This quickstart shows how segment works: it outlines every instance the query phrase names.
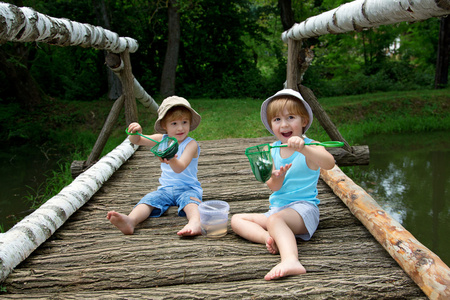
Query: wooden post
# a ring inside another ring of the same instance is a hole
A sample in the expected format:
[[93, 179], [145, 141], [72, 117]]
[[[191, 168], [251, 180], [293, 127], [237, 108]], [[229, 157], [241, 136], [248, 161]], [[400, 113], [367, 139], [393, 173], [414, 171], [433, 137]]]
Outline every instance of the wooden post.
[[128, 49], [121, 53], [121, 58], [124, 64], [124, 68], [120, 72], [120, 77], [122, 84], [123, 95], [125, 99], [125, 110], [126, 126], [133, 122], [137, 122], [138, 120], [137, 111], [137, 107], [135, 99], [134, 90], [134, 79], [131, 66], [130, 57]]
[[297, 41], [289, 38], [288, 43], [288, 49], [287, 72], [287, 78], [286, 88], [292, 89], [298, 91], [298, 84], [297, 86], [299, 72], [298, 57], [301, 46], [302, 41]]

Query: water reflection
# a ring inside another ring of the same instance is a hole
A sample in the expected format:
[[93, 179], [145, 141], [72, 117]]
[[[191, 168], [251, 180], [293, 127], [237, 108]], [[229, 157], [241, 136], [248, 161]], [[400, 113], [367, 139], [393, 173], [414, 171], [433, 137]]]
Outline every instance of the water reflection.
[[[423, 244], [435, 253], [448, 265], [450, 264], [450, 254], [447, 250], [450, 246], [450, 207], [447, 200], [450, 192], [450, 150], [450, 141], [448, 133], [440, 133], [435, 135], [427, 135], [427, 145], [416, 144], [417, 136], [392, 136], [374, 137], [366, 141], [370, 148], [370, 165], [361, 167], [361, 179], [354, 179], [375, 199], [389, 214], [409, 231]], [[431, 146], [432, 138], [438, 139], [439, 150], [435, 145]], [[442, 134], [446, 135], [445, 144], [442, 139]]]

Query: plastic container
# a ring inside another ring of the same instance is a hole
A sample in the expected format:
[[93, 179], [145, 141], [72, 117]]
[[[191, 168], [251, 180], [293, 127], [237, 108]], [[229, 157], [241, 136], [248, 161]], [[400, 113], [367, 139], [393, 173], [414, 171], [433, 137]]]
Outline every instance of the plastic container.
[[229, 210], [229, 205], [227, 202], [219, 200], [211, 200], [200, 203], [199, 207], [202, 235], [211, 238], [217, 238], [225, 236], [227, 233], [228, 218]]

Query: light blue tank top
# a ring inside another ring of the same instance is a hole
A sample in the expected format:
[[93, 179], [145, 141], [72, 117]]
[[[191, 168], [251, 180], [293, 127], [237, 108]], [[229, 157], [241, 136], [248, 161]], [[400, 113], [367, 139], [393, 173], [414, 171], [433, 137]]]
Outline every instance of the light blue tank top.
[[[296, 152], [286, 159], [281, 158], [280, 153], [280, 148], [272, 148], [271, 152], [276, 170], [279, 169], [286, 164], [292, 163], [291, 167], [286, 174], [283, 184], [280, 190], [273, 192], [269, 198], [271, 207], [281, 207], [296, 201], [302, 201], [300, 200], [311, 202], [317, 206], [320, 202], [318, 198], [317, 184], [320, 173], [320, 169], [316, 170], [312, 170], [307, 166], [304, 154]], [[311, 142], [312, 140], [304, 137], [305, 143]], [[276, 141], [273, 145], [280, 145], [281, 141]]]
[[[161, 163], [161, 167], [162, 173], [159, 181], [161, 185], [158, 189], [162, 187], [188, 185], [195, 189], [200, 193], [202, 193], [201, 185], [197, 178], [198, 166], [198, 159], [200, 155], [200, 148], [198, 144], [192, 137], [187, 137], [179, 146], [177, 154], [179, 159], [189, 142], [193, 141], [197, 143], [198, 149], [198, 153], [197, 158], [193, 158], [189, 165], [183, 172], [179, 173], [175, 173], [168, 164]], [[163, 140], [167, 135], [167, 134], [163, 135]]]

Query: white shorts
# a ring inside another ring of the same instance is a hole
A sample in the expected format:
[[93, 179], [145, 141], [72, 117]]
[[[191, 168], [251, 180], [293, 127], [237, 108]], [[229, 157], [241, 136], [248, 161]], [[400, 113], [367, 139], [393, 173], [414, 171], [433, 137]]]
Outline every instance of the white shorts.
[[303, 240], [308, 241], [312, 236], [318, 227], [320, 214], [317, 206], [307, 201], [298, 201], [291, 203], [282, 207], [274, 207], [270, 208], [268, 212], [264, 213], [265, 216], [268, 217], [273, 214], [282, 211], [283, 209], [290, 208], [295, 210], [302, 218], [306, 228], [308, 232], [305, 234], [296, 235], [295, 234], [296, 238], [300, 238]]

